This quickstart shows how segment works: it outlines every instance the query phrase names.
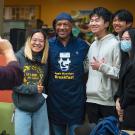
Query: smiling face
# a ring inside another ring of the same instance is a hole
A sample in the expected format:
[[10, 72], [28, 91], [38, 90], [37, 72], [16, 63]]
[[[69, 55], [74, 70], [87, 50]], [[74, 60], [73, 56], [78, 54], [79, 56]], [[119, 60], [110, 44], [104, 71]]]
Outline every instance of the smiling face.
[[125, 31], [122, 36], [121, 40], [126, 40], [131, 41], [130, 35], [129, 35], [128, 31]]
[[104, 21], [102, 17], [100, 17], [97, 15], [93, 15], [90, 20], [90, 21], [89, 25], [92, 32], [98, 37], [104, 37], [102, 36], [106, 35], [107, 28], [109, 25], [109, 23]]
[[69, 38], [70, 35], [72, 30], [72, 23], [70, 21], [66, 20], [60, 20], [56, 22], [56, 29], [55, 27], [56, 31], [56, 32], [61, 39], [65, 39]]
[[113, 27], [116, 33], [117, 32], [119, 34], [127, 28], [131, 26], [131, 23], [128, 23], [125, 21], [120, 20], [117, 16], [115, 18], [114, 16], [113, 23]]
[[43, 50], [45, 43], [44, 35], [40, 32], [38, 32], [34, 34], [33, 35], [30, 42], [31, 44], [31, 50], [35, 53], [41, 52]]

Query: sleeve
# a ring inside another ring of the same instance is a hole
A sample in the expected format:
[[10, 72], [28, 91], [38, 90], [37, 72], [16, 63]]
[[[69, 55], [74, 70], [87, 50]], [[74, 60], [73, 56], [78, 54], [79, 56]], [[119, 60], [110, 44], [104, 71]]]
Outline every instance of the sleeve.
[[84, 70], [86, 74], [89, 70], [89, 65], [90, 67], [89, 62], [88, 56], [86, 56], [86, 57], [83, 64], [84, 64]]
[[114, 48], [112, 54], [112, 65], [111, 65], [104, 63], [99, 67], [99, 71], [105, 74], [111, 78], [116, 79], [120, 78], [119, 77], [120, 66], [121, 62], [121, 60], [120, 56], [121, 58], [119, 45], [118, 43]]
[[123, 109], [127, 106], [131, 104], [134, 104], [135, 102], [135, 64], [131, 70], [130, 69], [129, 79], [128, 77], [127, 82], [128, 80], [126, 88], [124, 88], [124, 92], [122, 98], [120, 100], [121, 106]]
[[44, 69], [45, 72], [44, 73], [43, 83], [44, 87], [43, 93], [47, 93], [47, 89], [48, 79], [48, 62], [47, 62]]
[[123, 88], [122, 87], [123, 81], [122, 83], [123, 79], [122, 75], [124, 72], [123, 68], [124, 70], [125, 68], [125, 66], [123, 65], [120, 66], [119, 77], [118, 84], [118, 88], [114, 96], [114, 101], [118, 100], [116, 99], [120, 97], [121, 97], [121, 96], [123, 92]]
[[117, 98], [121, 97], [122, 92], [121, 85], [121, 81], [119, 81], [118, 85], [119, 83], [118, 89], [115, 94], [114, 96], [114, 100], [116, 103]]
[[0, 87], [0, 89], [4, 90], [5, 89], [11, 89], [16, 86], [18, 86], [22, 83], [23, 79], [23, 72], [20, 68], [18, 64], [18, 62], [12, 61], [14, 62], [10, 62], [7, 66], [1, 66], [0, 69], [0, 84], [1, 82]]
[[90, 46], [85, 42], [85, 44], [84, 44], [86, 47], [86, 52], [85, 50], [86, 54], [83, 64], [84, 66], [84, 68], [85, 73], [88, 73], [89, 67], [89, 61], [88, 57], [89, 51]]

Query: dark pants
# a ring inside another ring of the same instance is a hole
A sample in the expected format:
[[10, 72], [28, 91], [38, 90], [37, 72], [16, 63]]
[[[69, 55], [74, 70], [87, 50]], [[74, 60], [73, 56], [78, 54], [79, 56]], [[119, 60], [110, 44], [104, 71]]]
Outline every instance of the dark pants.
[[89, 123], [98, 123], [99, 120], [105, 117], [110, 116], [112, 115], [117, 117], [117, 115], [116, 111], [115, 106], [107, 106], [101, 105], [94, 103], [86, 103], [86, 110], [88, 117]]
[[68, 131], [68, 135], [75, 135], [75, 130], [74, 132], [75, 128], [82, 126], [79, 124], [69, 125], [67, 124], [63, 125], [65, 124], [61, 125], [53, 124], [54, 123], [50, 122], [50, 129], [51, 135], [66, 135], [66, 131]]
[[122, 123], [121, 124], [121, 128], [127, 130], [135, 130], [135, 117], [134, 119], [135, 115], [135, 105], [131, 105], [133, 106], [128, 106], [128, 107], [124, 109], [124, 119]]

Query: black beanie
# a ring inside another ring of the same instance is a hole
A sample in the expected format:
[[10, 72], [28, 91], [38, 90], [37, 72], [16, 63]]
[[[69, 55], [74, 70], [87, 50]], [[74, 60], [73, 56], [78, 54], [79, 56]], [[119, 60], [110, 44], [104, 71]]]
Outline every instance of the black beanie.
[[55, 19], [56, 21], [63, 20], [67, 20], [71, 22], [73, 21], [73, 20], [70, 14], [63, 12], [59, 14]]
[[53, 22], [53, 27], [55, 30], [55, 25], [57, 21], [62, 20], [67, 20], [71, 22], [73, 22], [73, 20], [70, 14], [63, 12], [58, 15], [56, 17]]

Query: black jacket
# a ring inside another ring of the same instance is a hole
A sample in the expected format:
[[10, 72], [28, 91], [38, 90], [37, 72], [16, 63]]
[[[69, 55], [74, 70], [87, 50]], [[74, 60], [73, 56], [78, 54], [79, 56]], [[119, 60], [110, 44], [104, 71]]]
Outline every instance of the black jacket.
[[122, 65], [120, 73], [119, 86], [118, 90], [115, 96], [115, 98], [119, 97], [120, 99], [120, 101], [121, 107], [124, 109], [128, 107], [126, 106], [135, 105], [135, 63], [130, 63], [132, 62], [128, 61], [126, 63]]

